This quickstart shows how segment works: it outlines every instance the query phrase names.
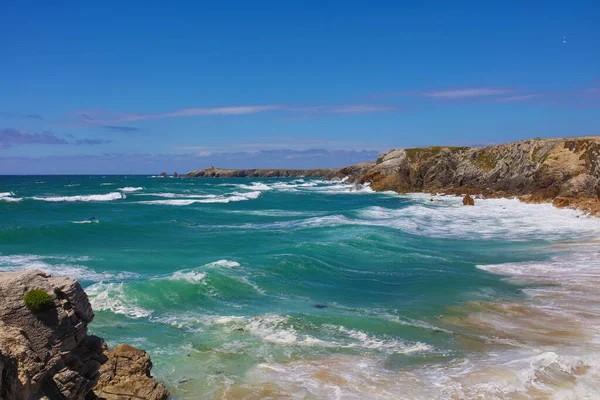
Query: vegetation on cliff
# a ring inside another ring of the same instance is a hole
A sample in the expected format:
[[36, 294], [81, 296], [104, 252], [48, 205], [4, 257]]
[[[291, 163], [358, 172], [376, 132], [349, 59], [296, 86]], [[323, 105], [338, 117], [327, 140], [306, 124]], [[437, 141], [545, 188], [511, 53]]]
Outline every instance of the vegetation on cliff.
[[54, 307], [54, 301], [51, 295], [43, 290], [39, 289], [32, 289], [25, 294], [24, 298], [24, 302], [27, 308], [33, 312], [41, 312], [46, 311]]

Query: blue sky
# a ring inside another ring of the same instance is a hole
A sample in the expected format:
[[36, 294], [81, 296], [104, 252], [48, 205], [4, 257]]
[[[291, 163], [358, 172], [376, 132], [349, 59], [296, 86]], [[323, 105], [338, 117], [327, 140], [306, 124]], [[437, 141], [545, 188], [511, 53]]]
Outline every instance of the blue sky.
[[460, 2], [434, 1], [306, 1], [136, 2], [49, 2], [21, 0], [0, 5], [0, 174], [27, 173], [153, 173], [163, 171], [181, 171], [213, 165], [225, 167], [305, 167], [337, 166], [374, 159], [378, 153], [391, 148], [437, 145], [483, 145], [535, 137], [600, 135], [600, 8], [595, 1], [551, 2], [546, 1]]

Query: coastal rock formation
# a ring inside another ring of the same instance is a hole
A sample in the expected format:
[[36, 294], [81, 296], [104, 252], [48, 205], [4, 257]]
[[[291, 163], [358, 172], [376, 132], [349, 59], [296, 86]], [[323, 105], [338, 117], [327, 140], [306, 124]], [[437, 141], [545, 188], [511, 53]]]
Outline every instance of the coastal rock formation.
[[531, 202], [545, 202], [560, 198], [555, 204], [559, 206], [572, 206], [595, 214], [600, 208], [600, 137], [583, 137], [564, 139], [533, 139], [501, 145], [482, 147], [435, 147], [404, 149], [395, 149], [381, 155], [371, 167], [365, 169], [362, 164], [346, 167], [339, 170], [337, 177], [342, 178], [348, 176], [350, 182], [371, 182], [371, 188], [377, 191], [393, 190], [399, 193], [418, 192], [460, 194], [482, 194], [488, 197], [503, 197], [518, 196], [521, 200]]
[[243, 169], [239, 170], [233, 169], [224, 169], [212, 167], [208, 168], [192, 171], [182, 176], [189, 178], [206, 177], [224, 178], [241, 177], [252, 178], [250, 177], [273, 178], [293, 178], [308, 177], [329, 179], [334, 177], [338, 173], [339, 169], [329, 169], [325, 168], [321, 169], [296, 170], [292, 169]]
[[[87, 335], [87, 326], [92, 320], [94, 315], [86, 294], [77, 281], [69, 278], [54, 278], [43, 272], [35, 270], [0, 273], [0, 292], [2, 300], [0, 311], [0, 400], [53, 399], [81, 400], [86, 399], [165, 399], [169, 396], [165, 388], [149, 377], [151, 365], [148, 356], [140, 350], [127, 347], [127, 354], [137, 354], [130, 360], [136, 360], [136, 367], [121, 362], [122, 352], [109, 351], [103, 339]], [[35, 313], [25, 306], [24, 295], [32, 289], [41, 289], [51, 295], [54, 305], [48, 310]], [[127, 390], [119, 384], [124, 381], [124, 376], [129, 381]], [[113, 397], [107, 397], [106, 388], [115, 388], [110, 392]], [[143, 386], [144, 390], [132, 391], [132, 388]], [[142, 393], [139, 397], [131, 394]]]
[[125, 344], [120, 344], [112, 351], [107, 351], [105, 354], [108, 359], [100, 368], [100, 375], [97, 384], [94, 389], [94, 394], [100, 399], [110, 400], [133, 399], [158, 400], [166, 399], [169, 394], [166, 389], [162, 384], [158, 384], [150, 375], [150, 371], [152, 367], [150, 356], [144, 351]]
[[474, 200], [468, 193], [463, 199], [463, 205], [466, 206], [474, 206], [475, 204]]

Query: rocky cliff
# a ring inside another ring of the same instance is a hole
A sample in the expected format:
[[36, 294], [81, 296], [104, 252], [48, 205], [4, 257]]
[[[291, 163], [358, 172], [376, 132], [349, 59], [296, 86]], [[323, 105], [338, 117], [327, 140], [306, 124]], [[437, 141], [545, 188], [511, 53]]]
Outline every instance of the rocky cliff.
[[[164, 400], [170, 395], [163, 385], [157, 383], [150, 375], [151, 363], [149, 357], [145, 352], [126, 345], [119, 345], [114, 351], [109, 351], [103, 339], [87, 334], [87, 326], [92, 320], [94, 315], [86, 294], [77, 281], [69, 278], [54, 278], [42, 271], [0, 272], [0, 400], [65, 399], [73, 400], [92, 399], [120, 400], [139, 399]], [[50, 295], [48, 310], [33, 312], [25, 305], [24, 295], [32, 289], [41, 289]]]
[[289, 169], [243, 169], [239, 170], [233, 169], [224, 169], [212, 167], [208, 168], [192, 171], [182, 176], [190, 178], [203, 177], [227, 178], [238, 177], [245, 177], [249, 178], [253, 177], [270, 178], [290, 178], [309, 177], [330, 179], [335, 176], [339, 169], [330, 169], [326, 168], [301, 170]]
[[525, 201], [534, 202], [553, 201], [556, 206], [572, 206], [594, 214], [600, 210], [600, 136], [562, 139], [534, 139], [485, 147], [435, 147], [404, 149], [395, 149], [383, 154], [371, 166], [367, 163], [349, 166], [339, 170], [336, 176], [342, 178], [347, 176], [351, 182], [365, 183], [370, 182], [373, 189], [379, 191], [391, 190], [399, 193], [416, 192], [442, 192], [456, 194], [480, 194], [491, 197], [509, 197], [516, 196]]

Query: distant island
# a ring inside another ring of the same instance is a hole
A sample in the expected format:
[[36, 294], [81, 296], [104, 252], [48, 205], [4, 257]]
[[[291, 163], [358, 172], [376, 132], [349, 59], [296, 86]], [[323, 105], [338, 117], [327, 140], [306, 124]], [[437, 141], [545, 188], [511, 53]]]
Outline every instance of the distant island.
[[337, 169], [224, 169], [212, 167], [193, 171], [181, 176], [189, 178], [206, 177], [230, 178], [235, 177], [286, 178], [293, 177], [305, 177], [331, 179], [341, 179], [362, 184], [369, 182], [374, 191], [394, 191], [398, 193], [409, 193], [414, 192], [481, 195], [485, 197], [516, 197], [527, 202], [551, 202], [558, 207], [574, 207], [593, 215], [600, 214], [600, 136], [550, 139], [535, 138], [506, 144], [483, 147], [463, 147], [435, 146], [422, 148], [394, 149], [379, 156], [376, 161], [352, 165]]

